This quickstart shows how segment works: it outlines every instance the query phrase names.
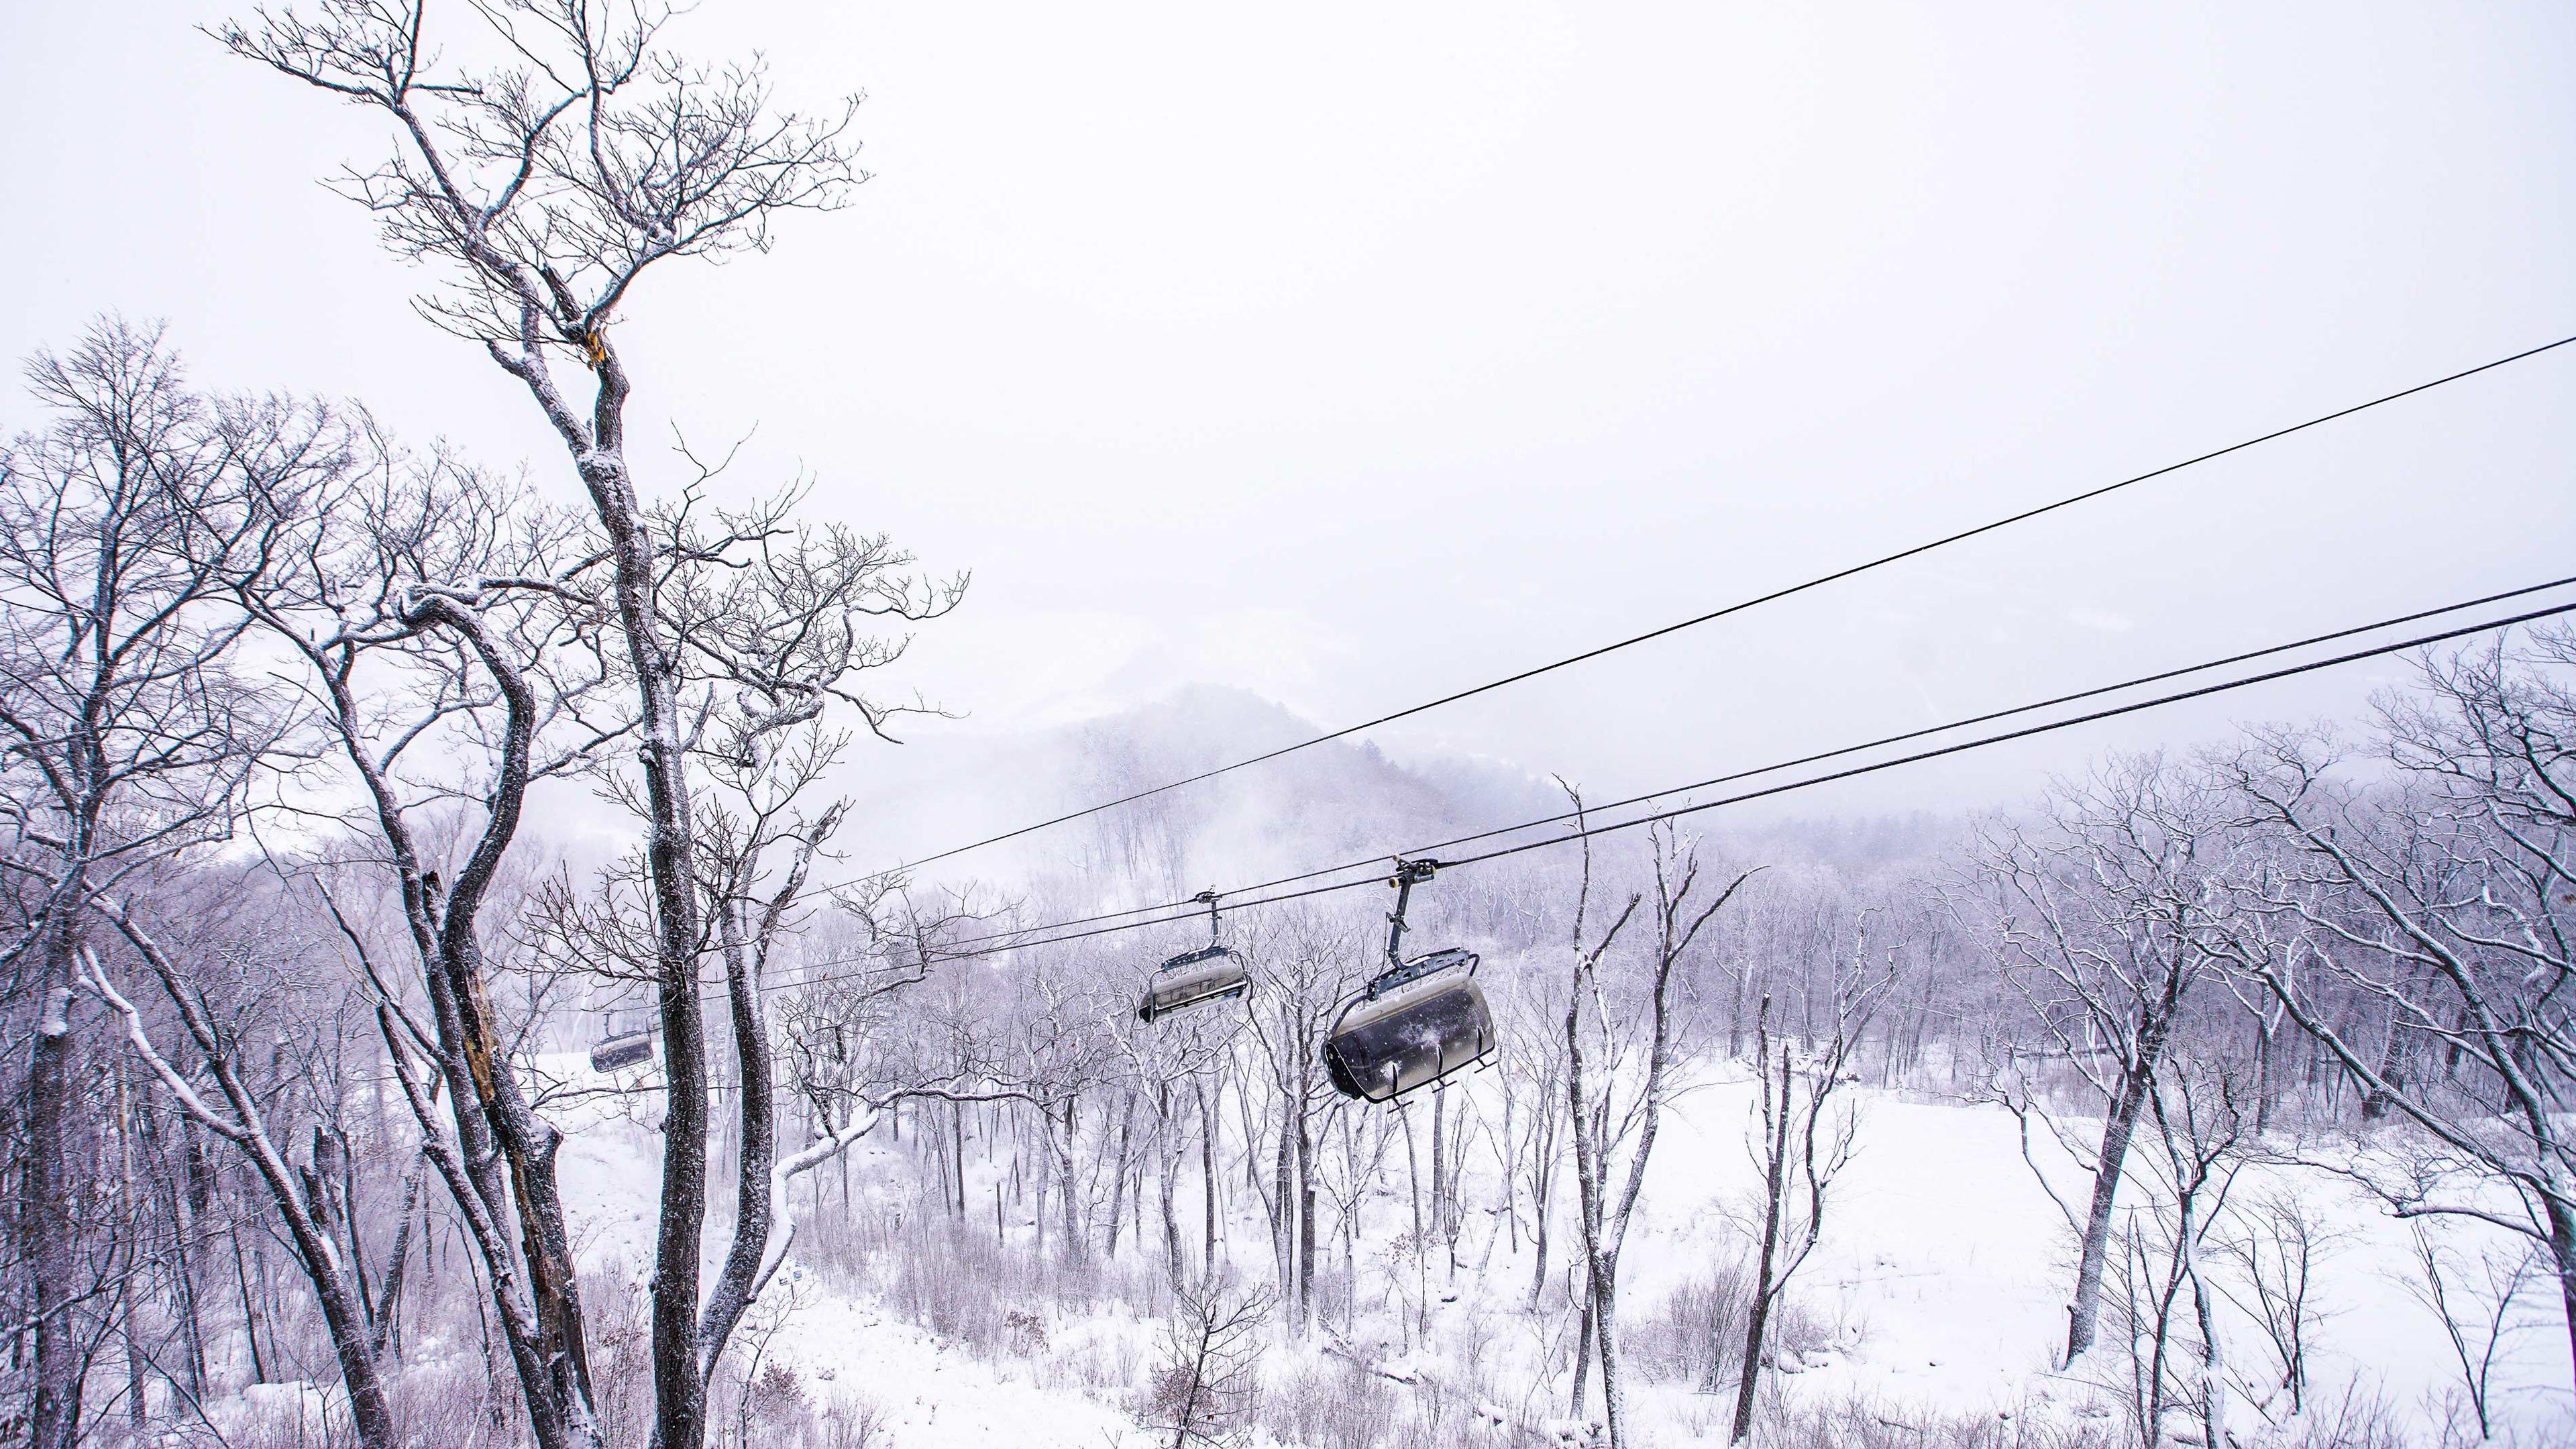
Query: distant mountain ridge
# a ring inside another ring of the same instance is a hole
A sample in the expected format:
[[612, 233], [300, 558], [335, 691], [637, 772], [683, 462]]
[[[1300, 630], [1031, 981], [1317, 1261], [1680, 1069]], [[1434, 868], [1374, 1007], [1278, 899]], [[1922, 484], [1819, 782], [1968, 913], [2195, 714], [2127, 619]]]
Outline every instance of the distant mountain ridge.
[[[925, 880], [1049, 885], [1049, 892], [1124, 904], [1140, 898], [1167, 899], [1412, 848], [1564, 811], [1568, 804], [1551, 782], [1505, 763], [1453, 756], [1400, 764], [1362, 737], [1330, 741], [938, 862], [921, 872]], [[1215, 770], [1323, 734], [1325, 729], [1275, 701], [1234, 687], [1194, 683], [1148, 704], [1017, 735], [948, 736], [904, 746], [904, 779], [874, 792], [859, 790], [849, 862], [859, 870], [912, 860]], [[1696, 824], [1756, 855], [1848, 863], [1915, 857], [1936, 850], [1955, 833], [1956, 821], [1938, 816], [1728, 822], [1711, 815]], [[885, 753], [854, 748], [855, 764], [881, 764]]]

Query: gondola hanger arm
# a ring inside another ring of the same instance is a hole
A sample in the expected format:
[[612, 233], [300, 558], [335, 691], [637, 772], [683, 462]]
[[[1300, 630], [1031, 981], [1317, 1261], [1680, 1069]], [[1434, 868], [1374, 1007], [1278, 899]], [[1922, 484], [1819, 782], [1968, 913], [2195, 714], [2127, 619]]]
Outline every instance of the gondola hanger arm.
[[1219, 944], [1220, 935], [1219, 920], [1219, 894], [1213, 887], [1202, 891], [1191, 897], [1192, 901], [1205, 904], [1208, 910], [1211, 948]]
[[1395, 871], [1386, 884], [1399, 891], [1395, 908], [1387, 917], [1390, 925], [1386, 954], [1390, 970], [1402, 968], [1401, 940], [1406, 928], [1406, 918], [1412, 886], [1431, 880], [1439, 868], [1438, 860], [1427, 858], [1412, 859], [1395, 857]]

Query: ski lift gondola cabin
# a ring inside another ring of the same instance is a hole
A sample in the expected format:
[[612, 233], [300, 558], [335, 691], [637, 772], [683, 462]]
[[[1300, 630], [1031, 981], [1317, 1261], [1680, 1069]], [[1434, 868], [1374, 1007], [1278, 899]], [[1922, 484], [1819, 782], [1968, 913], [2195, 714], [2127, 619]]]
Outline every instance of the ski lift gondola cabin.
[[1138, 1012], [1140, 1019], [1149, 1023], [1192, 1007], [1245, 995], [1250, 984], [1248, 967], [1242, 957], [1217, 940], [1217, 893], [1208, 890], [1193, 898], [1209, 907], [1211, 940], [1207, 946], [1166, 959], [1149, 980]]
[[1419, 957], [1384, 975], [1344, 1007], [1328, 1037], [1323, 1053], [1329, 1079], [1344, 1095], [1374, 1103], [1388, 1102], [1483, 1062], [1496, 1048], [1496, 1029], [1485, 994], [1472, 976], [1479, 958], [1472, 952], [1452, 947]]
[[1400, 890], [1386, 950], [1388, 968], [1341, 1008], [1322, 1050], [1329, 1081], [1346, 1096], [1374, 1103], [1389, 1102], [1486, 1061], [1496, 1049], [1497, 1034], [1490, 1007], [1474, 975], [1479, 958], [1467, 949], [1445, 948], [1405, 961], [1400, 952], [1411, 885], [1432, 878], [1437, 861], [1400, 861], [1390, 884]]
[[590, 1058], [593, 1069], [603, 1074], [648, 1061], [653, 1057], [653, 1036], [648, 1019], [635, 1018], [621, 1031], [617, 1016], [611, 1015], [604, 1018], [602, 1034], [591, 1050]]
[[1194, 1006], [1245, 995], [1249, 986], [1249, 973], [1242, 959], [1223, 945], [1212, 945], [1168, 959], [1149, 980], [1139, 1012], [1140, 1019], [1148, 1023]]

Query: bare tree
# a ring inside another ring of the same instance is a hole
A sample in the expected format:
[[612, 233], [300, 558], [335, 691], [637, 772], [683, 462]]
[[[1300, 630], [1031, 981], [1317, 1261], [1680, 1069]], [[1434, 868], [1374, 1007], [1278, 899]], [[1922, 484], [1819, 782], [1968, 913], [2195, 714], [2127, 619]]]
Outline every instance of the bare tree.
[[[696, 813], [708, 911], [714, 916], [732, 1024], [739, 1124], [736, 1215], [731, 1244], [702, 1310], [698, 1336], [703, 1374], [711, 1380], [725, 1346], [778, 1260], [769, 1251], [775, 1220], [785, 1213], [785, 1177], [779, 1164], [771, 1032], [762, 1000], [773, 956], [797, 922], [813, 864], [847, 813], [844, 802], [834, 801], [808, 813], [798, 802], [840, 752], [846, 741], [809, 727], [776, 744], [740, 727], [718, 770], [738, 805], [730, 810], [712, 801]], [[809, 1143], [794, 1171], [807, 1171], [828, 1157]], [[832, 1131], [821, 1138], [836, 1153], [854, 1139]]]
[[1342, 1246], [1342, 1261], [1346, 1290], [1343, 1334], [1346, 1339], [1356, 1325], [1361, 1286], [1358, 1270], [1360, 1240], [1368, 1198], [1381, 1188], [1393, 1145], [1403, 1126], [1402, 1113], [1334, 1109], [1325, 1119], [1315, 1179], [1332, 1206]]
[[[889, 585], [868, 542], [838, 531], [792, 548], [775, 512], [760, 510], [705, 530], [656, 527], [629, 462], [626, 412], [634, 381], [611, 329], [644, 273], [663, 260], [765, 250], [782, 212], [837, 208], [860, 179], [845, 132], [855, 100], [819, 120], [773, 109], [761, 67], [702, 68], [657, 46], [668, 11], [653, 5], [557, 0], [457, 7], [502, 58], [479, 69], [443, 63], [438, 33], [416, 3], [333, 4], [314, 16], [270, 10], [217, 31], [231, 51], [392, 119], [398, 137], [393, 157], [348, 174], [344, 190], [378, 215], [389, 248], [446, 267], [446, 284], [420, 302], [425, 316], [474, 343], [519, 384], [561, 442], [598, 520], [610, 605], [634, 702], [665, 1079], [664, 1158], [652, 1306], [657, 1441], [663, 1449], [697, 1449], [706, 1429], [699, 1252], [705, 1221], [708, 1084], [696, 968], [707, 941], [688, 755], [705, 713], [691, 695], [721, 684], [755, 735], [846, 703], [877, 730], [893, 712], [848, 688], [847, 674], [895, 653], [846, 626], [854, 613], [925, 617], [956, 601], [954, 587], [917, 595]], [[672, 567], [729, 556], [761, 567], [699, 596], [722, 603], [719, 627], [693, 630], [672, 598]], [[557, 363], [587, 374], [586, 398], [566, 391]], [[735, 605], [787, 604], [793, 627]]]
[[1854, 1055], [1878, 1003], [1892, 984], [1894, 970], [1870, 968], [1865, 919], [1847, 964], [1834, 972], [1831, 1019], [1809, 1050], [1803, 1052], [1785, 1035], [1773, 1037], [1767, 999], [1758, 1013], [1755, 1066], [1760, 1085], [1753, 1140], [1761, 1181], [1763, 1219], [1750, 1291], [1730, 1442], [1743, 1442], [1750, 1434], [1762, 1363], [1773, 1315], [1788, 1286], [1820, 1242], [1833, 1185], [1855, 1153], [1859, 1112], [1840, 1094], [1852, 1080]]
[[1499, 1073], [1507, 1118], [1503, 1135], [1510, 1168], [1529, 1193], [1533, 1266], [1524, 1312], [1537, 1313], [1549, 1278], [1551, 1225], [1566, 1148], [1569, 1099], [1565, 1084], [1566, 1058], [1562, 1003], [1533, 976], [1521, 976], [1496, 990], [1501, 1062]]
[[[1150, 1111], [1146, 1146], [1157, 1181], [1157, 1211], [1168, 1279], [1176, 1290], [1191, 1281], [1179, 1216], [1178, 1188], [1182, 1156], [1194, 1126], [1193, 1091], [1200, 1091], [1233, 1049], [1250, 1016], [1246, 1013], [1227, 1010], [1188, 1012], [1150, 1022], [1123, 1022], [1113, 1042], [1125, 1074]], [[1309, 1168], [1329, 1192], [1331, 1179], [1318, 1168]], [[1300, 1306], [1300, 1314], [1311, 1312], [1311, 1306]], [[1331, 1159], [1327, 1151], [1317, 1161]]]
[[[1999, 820], [1988, 826], [1980, 846], [1978, 903], [1996, 963], [2030, 1011], [2047, 1045], [2042, 1057], [2064, 1064], [2105, 1106], [2098, 1142], [2089, 1149], [2066, 1143], [2093, 1180], [2084, 1210], [2067, 1212], [2080, 1249], [2069, 1306], [2068, 1363], [2086, 1354], [2095, 1339], [2103, 1276], [2110, 1255], [2114, 1209], [2134, 1134], [2149, 1106], [2155, 1075], [2186, 1015], [2194, 989], [2220, 964], [2206, 936], [2210, 917], [2229, 903], [2208, 884], [2229, 869], [2228, 852], [2242, 847], [2224, 799], [2153, 757], [2114, 760], [2086, 783], [2054, 791], [2044, 833]], [[2005, 1089], [2028, 1131], [2031, 1082], [2016, 1073]]]
[[1271, 1307], [1269, 1297], [1219, 1280], [1179, 1292], [1167, 1330], [1166, 1358], [1153, 1383], [1149, 1428], [1172, 1449], [1187, 1449], [1191, 1445], [1225, 1446], [1242, 1442], [1247, 1411], [1259, 1388], [1258, 1367], [1259, 1337]]
[[[2333, 741], [2314, 732], [2260, 731], [2251, 747], [2213, 766], [2284, 852], [2276, 867], [2247, 890], [2258, 908], [2290, 915], [2309, 946], [2301, 959], [2243, 963], [2376, 1107], [2408, 1127], [2388, 1140], [2398, 1151], [2354, 1160], [2353, 1173], [2401, 1216], [2456, 1215], [2483, 1218], [2547, 1249], [2576, 1354], [2576, 1146], [2566, 1128], [2576, 1085], [2576, 1038], [2565, 1000], [2576, 961], [2576, 695], [2565, 681], [2576, 660], [2576, 633], [2550, 628], [2424, 661], [2425, 692], [2382, 700], [2383, 753], [2398, 783], [2373, 787], [2345, 777]], [[2338, 1005], [2339, 995], [2375, 1004], [2398, 1051], [2368, 1042]], [[2514, 1206], [2504, 1209], [2479, 1188], [2503, 1188]]]
[[[738, 1317], [782, 1267], [797, 1228], [788, 1197], [791, 1182], [838, 1158], [909, 1101], [952, 1105], [1028, 1100], [1027, 1093], [1000, 1071], [991, 1035], [970, 1021], [951, 1018], [932, 1033], [906, 1033], [893, 1021], [897, 1002], [926, 983], [949, 953], [948, 941], [994, 920], [1003, 907], [978, 907], [967, 893], [921, 894], [897, 885], [863, 898], [840, 897], [841, 908], [863, 924], [869, 943], [855, 960], [836, 956], [788, 994], [780, 1014], [786, 1049], [783, 1075], [790, 1090], [806, 1105], [809, 1128], [805, 1143], [781, 1155], [774, 1142], [755, 1157], [747, 1120], [741, 1174], [765, 1179], [760, 1193], [742, 1190], [740, 1212], [763, 1214], [757, 1227], [738, 1219], [731, 1253], [737, 1258], [758, 1254], [739, 1275], [729, 1267], [708, 1312], [728, 1307]], [[731, 1324], [708, 1330], [710, 1376], [730, 1337]], [[761, 1090], [746, 1065], [744, 1096]]]
[[[2576, 738], [2576, 701], [2542, 671], [2576, 661], [2576, 639], [2546, 632], [2518, 659], [2502, 649], [2429, 665], [2438, 707], [2390, 707], [2390, 752], [2407, 776], [2404, 788], [2372, 790], [2336, 780], [2331, 746], [2314, 735], [2274, 731], [2218, 768], [2288, 849], [2279, 867], [2251, 887], [2261, 907], [2293, 914], [2309, 931], [2305, 958], [2242, 963], [2372, 1099], [2413, 1128], [2393, 1156], [2355, 1159], [2354, 1174], [2402, 1216], [2457, 1215], [2479, 1218], [2518, 1233], [2549, 1250], [2576, 1353], [2576, 1146], [2566, 1128], [2576, 1044], [2563, 999], [2575, 962], [2568, 907], [2576, 877], [2576, 771], [2564, 742]], [[2362, 1039], [2331, 1007], [2330, 991], [2382, 1004], [2393, 1036], [2425, 1043], [2445, 1070], [2409, 1070], [2401, 1058]], [[2506, 1188], [2516, 1210], [2501, 1210], [2475, 1193], [2479, 1184]]]
[[2534, 1278], [2544, 1276], [2540, 1250], [2526, 1239], [2514, 1240], [2507, 1251], [2484, 1245], [2475, 1255], [2444, 1248], [2420, 1220], [2412, 1226], [2415, 1276], [2407, 1280], [2407, 1289], [2436, 1317], [2453, 1352], [2455, 1365], [2482, 1441], [2495, 1436], [2493, 1374], [2498, 1356], [2516, 1327], [2517, 1302]]
[[[2221, 1299], [2210, 1260], [2218, 1226], [2242, 1166], [2249, 1122], [2235, 1064], [2190, 1051], [2168, 1052], [2150, 1094], [2149, 1111], [2158, 1151], [2145, 1175], [2152, 1196], [2145, 1213], [2134, 1215], [2128, 1235], [2130, 1272], [2144, 1284], [2144, 1293], [2132, 1295], [2130, 1345], [2132, 1405], [2140, 1435], [2151, 1441], [2162, 1434], [2162, 1420], [2178, 1394], [2201, 1421], [2205, 1444], [2222, 1443], [2229, 1415], [2230, 1373], [2219, 1315]], [[2184, 1289], [2190, 1291], [2197, 1364], [2187, 1376], [2174, 1368], [2178, 1341], [2173, 1320]], [[2136, 1350], [2141, 1339], [2149, 1346], [2142, 1357]]]
[[1280, 1297], [1288, 1305], [1289, 1329], [1302, 1334], [1312, 1319], [1317, 1247], [1317, 1121], [1335, 1100], [1324, 1079], [1320, 1052], [1337, 1006], [1358, 981], [1370, 944], [1338, 923], [1309, 911], [1266, 921], [1247, 945], [1256, 983], [1243, 1013], [1276, 1109], [1269, 1137], [1273, 1146], [1268, 1187]]
[[2326, 1223], [2316, 1207], [2295, 1190], [2278, 1190], [2262, 1196], [2237, 1214], [2241, 1226], [2214, 1244], [2232, 1262], [2242, 1282], [2242, 1291], [2232, 1291], [2222, 1280], [2220, 1288], [2261, 1329], [2281, 1370], [2276, 1394], [2287, 1394], [2289, 1414], [2305, 1411], [2310, 1385], [2309, 1359], [2322, 1313], [2312, 1290], [2319, 1270], [2341, 1239]]
[[[1585, 936], [1593, 878], [1593, 859], [1588, 835], [1581, 837], [1580, 869], [1568, 940], [1571, 971], [1563, 1023], [1568, 1113], [1575, 1159], [1578, 1217], [1586, 1282], [1572, 1391], [1573, 1408], [1580, 1413], [1586, 1376], [1595, 1351], [1600, 1359], [1605, 1422], [1615, 1449], [1624, 1433], [1624, 1386], [1620, 1379], [1614, 1319], [1603, 1308], [1615, 1305], [1616, 1242], [1610, 1237], [1609, 1154], [1642, 1100], [1614, 1127], [1610, 1116], [1614, 1083], [1587, 1080], [1588, 1051], [1603, 1056], [1597, 1070], [1606, 1078], [1615, 1074], [1618, 1039], [1613, 1036], [1609, 1004], [1601, 988], [1598, 965], [1630, 920], [1643, 896], [1633, 892], [1612, 922], [1587, 946]], [[1666, 1042], [1666, 997], [1657, 990], [1649, 1051], [1658, 1057]], [[1580, 792], [1560, 779], [1558, 783], [1573, 803], [1577, 831], [1586, 828]], [[1621, 1201], [1622, 1230], [1629, 1200]], [[1593, 1007], [1589, 1030], [1583, 1008]]]
[[1585, 859], [1576, 915], [1575, 967], [1565, 1020], [1568, 1100], [1588, 1298], [1586, 1310], [1601, 1363], [1606, 1423], [1613, 1446], [1627, 1441], [1616, 1316], [1619, 1263], [1666, 1107], [1677, 1093], [1675, 974], [1703, 930], [1754, 873], [1745, 870], [1712, 896], [1694, 900], [1701, 885], [1697, 841], [1680, 835], [1667, 823], [1649, 829], [1653, 885], [1651, 958], [1643, 978], [1618, 1001], [1601, 980], [1600, 961], [1629, 918], [1626, 910], [1588, 952], [1581, 945], [1582, 898], [1590, 891], [1590, 861]]
[[157, 1044], [140, 1008], [117, 988], [93, 947], [80, 949], [84, 985], [115, 1011], [128, 1045], [193, 1122], [238, 1148], [251, 1163], [288, 1235], [297, 1264], [313, 1288], [331, 1338], [359, 1441], [369, 1449], [391, 1449], [398, 1440], [381, 1373], [362, 1280], [343, 1248], [340, 1206], [313, 1166], [297, 1169], [274, 1127], [259, 1084], [246, 1078], [242, 1060], [246, 1020], [267, 999], [288, 995], [291, 984], [241, 980], [254, 973], [271, 976], [303, 954], [277, 938], [244, 942], [211, 958], [185, 961], [114, 899], [101, 895], [92, 906], [112, 923], [148, 971], [178, 1021], [189, 1052], [177, 1061]]
[[68, 354], [40, 353], [26, 369], [32, 394], [51, 421], [0, 450], [0, 777], [6, 865], [34, 890], [5, 953], [32, 962], [38, 1011], [22, 1094], [25, 1219], [36, 1347], [30, 1436], [34, 1449], [62, 1449], [78, 1432], [81, 1388], [69, 1317], [80, 1230], [64, 1141], [76, 1055], [73, 997], [91, 914], [103, 893], [120, 891], [152, 867], [228, 837], [240, 819], [255, 763], [279, 746], [284, 724], [230, 664], [243, 621], [223, 604], [229, 566], [262, 545], [266, 520], [244, 501], [261, 484], [340, 468], [347, 436], [328, 412], [292, 403], [215, 402], [190, 390], [159, 331], [106, 320]]
[[[303, 807], [363, 843], [360, 880], [382, 871], [399, 902], [398, 947], [371, 939], [324, 871], [316, 889], [383, 1007], [385, 1042], [435, 1167], [465, 1220], [540, 1446], [586, 1445], [597, 1435], [577, 1275], [554, 1164], [561, 1133], [541, 1114], [494, 998], [484, 920], [524, 823], [532, 788], [578, 773], [631, 728], [631, 718], [602, 705], [611, 665], [585, 581], [599, 566], [578, 519], [534, 506], [524, 493], [446, 455], [411, 456], [377, 440], [366, 470], [316, 486], [268, 489], [262, 504], [278, 522], [274, 543], [229, 582], [235, 603], [283, 648], [334, 747], [355, 803], [343, 813]], [[437, 1084], [408, 1075], [413, 1055], [430, 1065]], [[392, 953], [410, 957], [410, 971], [392, 969]]]
[[[1043, 1162], [1037, 1173], [1037, 1240], [1042, 1249], [1048, 1239], [1047, 1208], [1052, 1201], [1059, 1252], [1071, 1262], [1087, 1262], [1094, 1250], [1092, 1235], [1103, 1207], [1098, 1156], [1084, 1152], [1085, 1105], [1091, 1105], [1096, 1137], [1109, 1132], [1110, 1102], [1124, 1103], [1130, 1057], [1123, 1037], [1135, 1015], [1132, 977], [1105, 979], [1076, 958], [1050, 953], [1022, 957], [1022, 968], [1013, 974], [1004, 1078], [1037, 1107]], [[1223, 1090], [1220, 1083], [1205, 1111], [1212, 1113]], [[1226, 1059], [1212, 1054], [1209, 1066]]]

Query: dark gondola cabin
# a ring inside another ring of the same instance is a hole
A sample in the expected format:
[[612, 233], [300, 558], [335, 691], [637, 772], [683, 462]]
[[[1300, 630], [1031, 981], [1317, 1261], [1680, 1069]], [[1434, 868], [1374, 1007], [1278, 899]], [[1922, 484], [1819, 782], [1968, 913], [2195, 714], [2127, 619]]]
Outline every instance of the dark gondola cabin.
[[590, 1052], [590, 1061], [594, 1070], [604, 1074], [649, 1061], [654, 1056], [653, 1035], [649, 1023], [636, 1023], [621, 1031], [613, 1017]]
[[1483, 1062], [1496, 1048], [1497, 1033], [1489, 1005], [1473, 974], [1478, 958], [1471, 952], [1455, 948], [1430, 953], [1386, 974], [1343, 1008], [1322, 1051], [1329, 1079], [1344, 1095], [1374, 1103], [1385, 1103]]

